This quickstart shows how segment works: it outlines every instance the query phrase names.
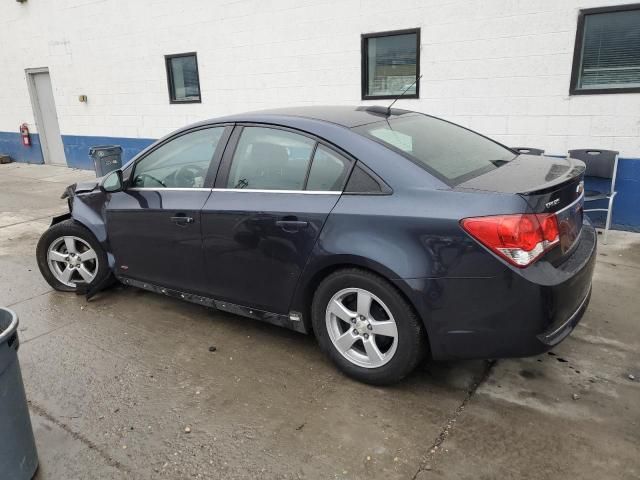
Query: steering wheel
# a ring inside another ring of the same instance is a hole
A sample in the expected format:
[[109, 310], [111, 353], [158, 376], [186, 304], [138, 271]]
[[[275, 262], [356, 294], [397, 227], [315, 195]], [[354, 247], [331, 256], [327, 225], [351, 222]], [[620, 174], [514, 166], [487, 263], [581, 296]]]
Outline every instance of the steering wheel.
[[205, 171], [202, 167], [195, 165], [188, 165], [182, 167], [175, 172], [173, 176], [173, 182], [176, 186], [190, 188], [195, 186], [196, 182], [196, 178], [200, 177], [204, 177]]
[[138, 184], [141, 179], [143, 187], [146, 183], [143, 179], [148, 178], [153, 181], [161, 185], [166, 188], [167, 186], [163, 181], [157, 178], [152, 175], [146, 173], [142, 173], [136, 177], [136, 182], [134, 183]]

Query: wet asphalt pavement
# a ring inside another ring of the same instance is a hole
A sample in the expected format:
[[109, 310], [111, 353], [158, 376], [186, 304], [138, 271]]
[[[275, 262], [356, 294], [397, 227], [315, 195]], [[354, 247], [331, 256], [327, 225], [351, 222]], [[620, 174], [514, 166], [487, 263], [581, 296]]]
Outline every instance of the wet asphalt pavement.
[[52, 216], [66, 210], [65, 202], [59, 199], [65, 186], [93, 174], [54, 166], [0, 165], [0, 304], [14, 309], [19, 314], [21, 345], [19, 355], [40, 457], [39, 479], [256, 478], [365, 479], [499, 479], [640, 478], [640, 234], [611, 232], [608, 245], [600, 247], [591, 304], [584, 319], [572, 336], [549, 354], [525, 359], [425, 364], [398, 386], [379, 388], [360, 384], [341, 375], [321, 354], [312, 337], [131, 288], [116, 286], [87, 302], [83, 296], [53, 291], [41, 277], [35, 262], [35, 244]]

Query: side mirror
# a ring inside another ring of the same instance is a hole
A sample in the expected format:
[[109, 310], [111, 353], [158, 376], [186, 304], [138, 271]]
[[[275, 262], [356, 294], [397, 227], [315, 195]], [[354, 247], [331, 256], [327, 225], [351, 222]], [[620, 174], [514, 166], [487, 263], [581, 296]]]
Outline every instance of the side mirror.
[[108, 193], [114, 193], [122, 191], [124, 185], [123, 180], [122, 171], [118, 169], [111, 172], [104, 177], [100, 184], [100, 188], [103, 192]]

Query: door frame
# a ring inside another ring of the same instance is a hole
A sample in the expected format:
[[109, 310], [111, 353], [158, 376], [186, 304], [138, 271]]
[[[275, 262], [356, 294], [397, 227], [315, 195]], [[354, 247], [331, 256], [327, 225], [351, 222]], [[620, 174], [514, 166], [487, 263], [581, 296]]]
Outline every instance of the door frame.
[[[43, 127], [44, 122], [42, 112], [40, 106], [34, 75], [39, 74], [46, 73], [49, 75], [49, 79], [51, 82], [51, 76], [48, 67], [39, 67], [35, 68], [29, 68], [25, 69], [28, 90], [33, 113], [38, 135], [40, 138], [40, 147], [43, 157], [44, 164], [49, 165], [55, 165], [66, 166], [66, 164], [58, 164], [51, 161], [51, 156], [48, 147], [48, 142], [45, 130]], [[57, 105], [56, 107], [56, 117], [57, 115]]]

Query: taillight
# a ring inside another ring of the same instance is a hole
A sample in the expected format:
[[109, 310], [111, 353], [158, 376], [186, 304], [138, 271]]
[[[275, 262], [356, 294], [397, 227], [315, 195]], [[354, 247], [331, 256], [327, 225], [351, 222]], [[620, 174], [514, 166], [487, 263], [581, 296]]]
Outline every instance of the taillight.
[[524, 214], [502, 215], [468, 218], [461, 220], [461, 225], [465, 231], [496, 254], [518, 267], [525, 267], [531, 264], [545, 252], [559, 243], [559, 231], [557, 218], [555, 214]]

